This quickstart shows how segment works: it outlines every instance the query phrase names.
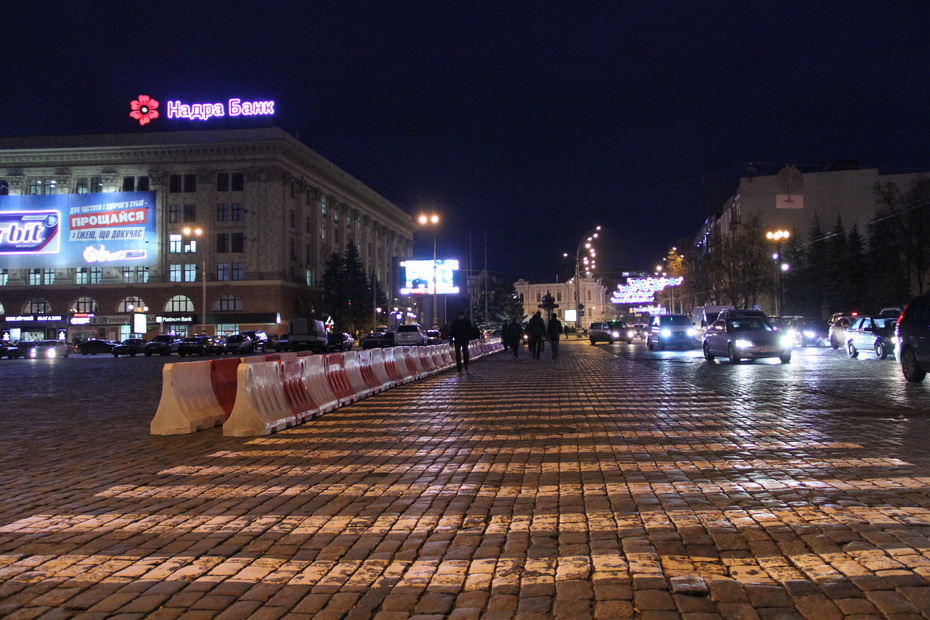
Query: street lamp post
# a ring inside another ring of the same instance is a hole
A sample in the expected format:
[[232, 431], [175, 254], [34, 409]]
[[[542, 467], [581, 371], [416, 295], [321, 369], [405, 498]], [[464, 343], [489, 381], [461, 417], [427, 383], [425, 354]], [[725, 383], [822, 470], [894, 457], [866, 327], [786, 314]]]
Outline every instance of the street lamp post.
[[439, 221], [439, 216], [435, 214], [426, 215], [424, 214], [419, 216], [418, 220], [421, 225], [429, 225], [432, 227], [433, 239], [433, 315], [433, 326], [438, 328], [438, 300], [437, 291], [438, 287], [437, 276], [437, 267], [436, 263], [437, 255], [437, 236], [436, 232]]
[[776, 253], [772, 255], [775, 263], [776, 281], [775, 314], [781, 316], [783, 305], [782, 272], [785, 268], [785, 265], [781, 263], [781, 252], [782, 242], [786, 240], [790, 237], [789, 231], [783, 230], [777, 230], [766, 232], [766, 238], [776, 243]]
[[[206, 333], [206, 314], [207, 310], [206, 303], [207, 296], [206, 292], [207, 288], [206, 275], [206, 252], [204, 247], [197, 250], [201, 253], [202, 260], [201, 265], [202, 293], [202, 300], [201, 333]], [[187, 237], [200, 237], [204, 236], [204, 232], [202, 228], [198, 227], [194, 228], [186, 227], [181, 232]]]
[[602, 226], [597, 226], [582, 237], [582, 239], [579, 243], [576, 251], [575, 274], [576, 337], [581, 339], [581, 314], [583, 310], [583, 304], [581, 303], [580, 286], [580, 282], [582, 259], [582, 250], [587, 249], [591, 257], [585, 257], [584, 262], [589, 269], [595, 269], [594, 259], [595, 253], [592, 246], [592, 241], [598, 237]]

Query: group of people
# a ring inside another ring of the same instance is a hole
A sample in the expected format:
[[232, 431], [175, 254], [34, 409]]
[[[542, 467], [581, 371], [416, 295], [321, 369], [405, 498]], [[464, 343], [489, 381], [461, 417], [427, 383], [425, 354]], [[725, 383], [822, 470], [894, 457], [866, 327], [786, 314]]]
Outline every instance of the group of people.
[[[541, 311], [537, 311], [529, 320], [525, 330], [529, 349], [534, 359], [540, 359], [544, 348], [544, 343], [547, 338], [550, 342], [552, 359], [557, 359], [560, 339], [563, 332], [563, 327], [556, 314], [552, 314], [547, 326], [541, 315]], [[524, 328], [515, 317], [509, 324], [505, 324], [502, 328], [502, 338], [505, 350], [511, 350], [515, 361], [519, 356], [519, 351], [523, 340]]]

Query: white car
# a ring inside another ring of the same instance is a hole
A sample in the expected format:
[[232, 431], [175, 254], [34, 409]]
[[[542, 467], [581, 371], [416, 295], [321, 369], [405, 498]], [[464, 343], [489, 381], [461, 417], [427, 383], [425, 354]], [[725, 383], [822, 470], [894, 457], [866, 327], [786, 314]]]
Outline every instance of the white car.
[[420, 325], [416, 324], [406, 324], [404, 325], [399, 325], [396, 330], [394, 336], [394, 344], [401, 346], [418, 346], [425, 345], [427, 341], [427, 337], [426, 333]]
[[68, 357], [70, 352], [68, 345], [63, 341], [49, 340], [45, 340], [20, 345], [24, 357], [28, 359], [51, 359], [59, 357]]

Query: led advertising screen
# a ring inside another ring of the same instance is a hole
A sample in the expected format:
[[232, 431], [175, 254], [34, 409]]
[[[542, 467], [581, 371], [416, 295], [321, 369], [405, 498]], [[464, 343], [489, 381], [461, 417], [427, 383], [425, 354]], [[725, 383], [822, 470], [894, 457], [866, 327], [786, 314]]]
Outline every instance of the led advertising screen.
[[[414, 260], [407, 259], [400, 261], [400, 295], [423, 295], [436, 293], [441, 294], [456, 294], [460, 293], [460, 287], [455, 284], [456, 273], [459, 269], [459, 263], [458, 259]], [[437, 284], [434, 286], [434, 273]]]
[[0, 268], [76, 268], [92, 266], [144, 266], [157, 264], [155, 192], [123, 192], [21, 196], [0, 196]]

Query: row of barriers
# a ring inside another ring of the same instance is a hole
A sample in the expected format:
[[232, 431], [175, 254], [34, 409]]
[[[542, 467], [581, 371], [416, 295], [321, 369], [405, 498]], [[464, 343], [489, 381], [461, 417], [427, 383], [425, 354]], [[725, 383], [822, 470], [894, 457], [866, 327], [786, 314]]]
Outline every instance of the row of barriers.
[[[415, 347], [404, 346], [314, 355], [309, 352], [288, 352], [240, 358], [229, 358], [192, 362], [169, 363], [164, 366], [162, 393], [158, 408], [149, 427], [152, 435], [178, 435], [222, 425], [224, 435], [239, 437], [266, 435], [304, 422], [397, 385], [427, 377], [456, 366], [451, 344]], [[503, 349], [500, 339], [470, 341], [469, 355], [473, 360]]]

